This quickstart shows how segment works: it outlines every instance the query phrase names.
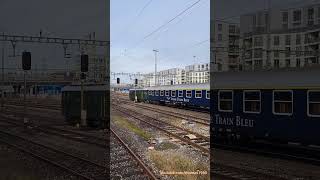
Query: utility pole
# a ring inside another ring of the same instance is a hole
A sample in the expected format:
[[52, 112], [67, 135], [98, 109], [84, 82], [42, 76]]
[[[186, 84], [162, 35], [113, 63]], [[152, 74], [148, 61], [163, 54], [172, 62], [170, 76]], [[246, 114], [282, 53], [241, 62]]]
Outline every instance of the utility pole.
[[154, 50], [155, 58], [155, 87], [157, 84], [157, 54], [158, 50], [154, 49], [153, 52]]

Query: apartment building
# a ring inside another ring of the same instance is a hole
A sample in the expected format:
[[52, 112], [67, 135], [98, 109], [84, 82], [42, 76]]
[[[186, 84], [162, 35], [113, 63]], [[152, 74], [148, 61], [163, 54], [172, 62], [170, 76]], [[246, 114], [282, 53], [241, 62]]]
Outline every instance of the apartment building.
[[286, 8], [275, 8], [268, 10], [242, 15], [240, 18], [240, 24], [241, 38], [240, 42], [241, 56], [241, 64], [244, 69], [251, 70], [269, 68], [302, 67], [307, 66], [311, 66], [315, 64], [319, 64], [319, 53], [320, 39], [319, 35], [320, 31], [320, 3], [318, 4], [311, 4], [303, 6]]
[[205, 83], [209, 82], [210, 78], [210, 65], [209, 63], [206, 63], [202, 64], [196, 64], [190, 65], [185, 67], [186, 81], [187, 84], [196, 83]]
[[160, 71], [157, 73], [157, 77], [158, 85], [172, 85], [181, 84], [185, 84], [185, 70], [180, 68], [173, 68], [171, 69]]
[[239, 51], [239, 47], [240, 29], [239, 24], [224, 21], [218, 20], [213, 21], [214, 25], [214, 27], [213, 25], [214, 30], [211, 39], [213, 49], [212, 50], [212, 57], [213, 67], [214, 67], [213, 71], [235, 71], [239, 69], [239, 60], [240, 56]]

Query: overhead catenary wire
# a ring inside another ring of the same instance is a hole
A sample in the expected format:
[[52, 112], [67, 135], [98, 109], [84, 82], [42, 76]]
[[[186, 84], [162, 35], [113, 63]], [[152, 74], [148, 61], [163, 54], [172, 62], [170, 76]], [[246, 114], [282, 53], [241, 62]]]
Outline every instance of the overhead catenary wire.
[[172, 22], [176, 19], [181, 16], [186, 12], [192, 8], [200, 2], [202, 0], [198, 0], [192, 4], [179, 13], [168, 21], [158, 27], [154, 30], [143, 37], [142, 40], [141, 40], [133, 46], [134, 47], [130, 49], [132, 50], [135, 49], [135, 48], [147, 39], [160, 30]]

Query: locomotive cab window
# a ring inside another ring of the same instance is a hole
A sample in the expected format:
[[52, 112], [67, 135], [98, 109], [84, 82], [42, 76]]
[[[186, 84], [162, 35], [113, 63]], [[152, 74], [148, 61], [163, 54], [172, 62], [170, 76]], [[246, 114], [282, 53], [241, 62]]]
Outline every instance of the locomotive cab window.
[[165, 92], [165, 96], [169, 96], [169, 91], [167, 89]]
[[191, 98], [192, 96], [192, 91], [191, 90], [187, 90], [186, 92], [186, 96], [187, 98]]
[[246, 113], [260, 113], [261, 111], [261, 95], [260, 91], [256, 91], [252, 90], [254, 91], [244, 91], [243, 94], [243, 111]]
[[160, 96], [164, 96], [164, 91], [162, 89], [160, 92]]
[[172, 90], [171, 92], [171, 96], [174, 97], [176, 96], [176, 91]]
[[178, 97], [183, 97], [183, 90], [179, 90], [178, 93]]
[[155, 92], [155, 96], [159, 96], [159, 91], [157, 89]]
[[202, 98], [202, 91], [200, 90], [196, 90], [195, 93], [195, 98]]
[[219, 90], [218, 97], [218, 103], [219, 103], [218, 105], [219, 111], [226, 112], [232, 112], [233, 110], [233, 91], [229, 90], [221, 90], [220, 92]]
[[308, 114], [309, 116], [320, 117], [320, 90], [318, 91], [308, 91]]
[[210, 99], [210, 91], [208, 89], [206, 92], [206, 99]]
[[293, 111], [293, 92], [288, 90], [289, 91], [283, 90], [276, 90], [274, 91], [273, 92], [273, 112], [274, 114], [285, 115], [292, 115]]

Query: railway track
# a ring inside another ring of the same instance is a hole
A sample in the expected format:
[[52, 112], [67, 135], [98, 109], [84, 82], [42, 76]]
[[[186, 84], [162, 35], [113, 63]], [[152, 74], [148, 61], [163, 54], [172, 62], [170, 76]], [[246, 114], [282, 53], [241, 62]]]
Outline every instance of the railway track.
[[53, 147], [38, 143], [28, 139], [12, 133], [7, 132], [3, 130], [0, 130], [0, 142], [8, 145], [18, 150], [30, 155], [47, 163], [62, 169], [75, 176], [80, 179], [91, 180], [105, 180], [108, 176], [107, 167], [96, 163], [92, 161], [77, 156], [62, 150]]
[[143, 162], [138, 155], [135, 154], [133, 150], [131, 150], [116, 132], [112, 129], [110, 129], [111, 135], [110, 147], [111, 147], [110, 153], [111, 161], [110, 160], [111, 168], [110, 166], [111, 174], [111, 179], [117, 179], [115, 178], [122, 179], [129, 179], [154, 180], [158, 179], [149, 169]]
[[210, 124], [209, 122], [210, 120], [206, 118], [198, 117], [193, 116], [188, 114], [184, 114], [167, 110], [154, 108], [149, 106], [139, 104], [135, 104], [135, 108], [136, 107], [148, 110], [155, 112], [156, 112], [169, 116], [174, 117], [188, 121], [190, 121], [201, 124], [207, 126], [211, 125]]
[[[60, 111], [61, 110], [61, 106], [59, 105], [54, 104], [50, 105], [50, 104], [41, 103], [27, 102], [27, 107], [30, 108], [30, 107], [32, 108], [47, 109]], [[19, 102], [15, 101], [13, 103], [13, 101], [11, 102], [7, 102], [6, 101], [5, 106], [7, 105], [16, 106], [22, 106], [23, 108], [24, 104], [23, 101]]]
[[[102, 148], [106, 148], [107, 144], [106, 139], [104, 138], [91, 135], [75, 131], [71, 130], [62, 129], [54, 127], [48, 126], [36, 126], [35, 129], [44, 133], [49, 134], [56, 136], [62, 137], [66, 139], [69, 139], [80, 142], [97, 146]], [[0, 115], [1, 119], [0, 121], [15, 125], [20, 127], [24, 127], [24, 124], [20, 121], [17, 119]]]
[[[147, 116], [138, 112], [113, 104], [112, 108], [113, 108], [128, 117], [133, 118], [151, 126], [159, 130], [164, 132], [169, 135], [180, 140], [182, 145], [183, 144], [187, 144], [201, 151], [206, 154], [209, 154], [210, 140], [210, 138], [201, 135], [190, 131], [170, 124], [155, 118]], [[195, 135], [195, 138], [189, 138], [189, 134]]]

